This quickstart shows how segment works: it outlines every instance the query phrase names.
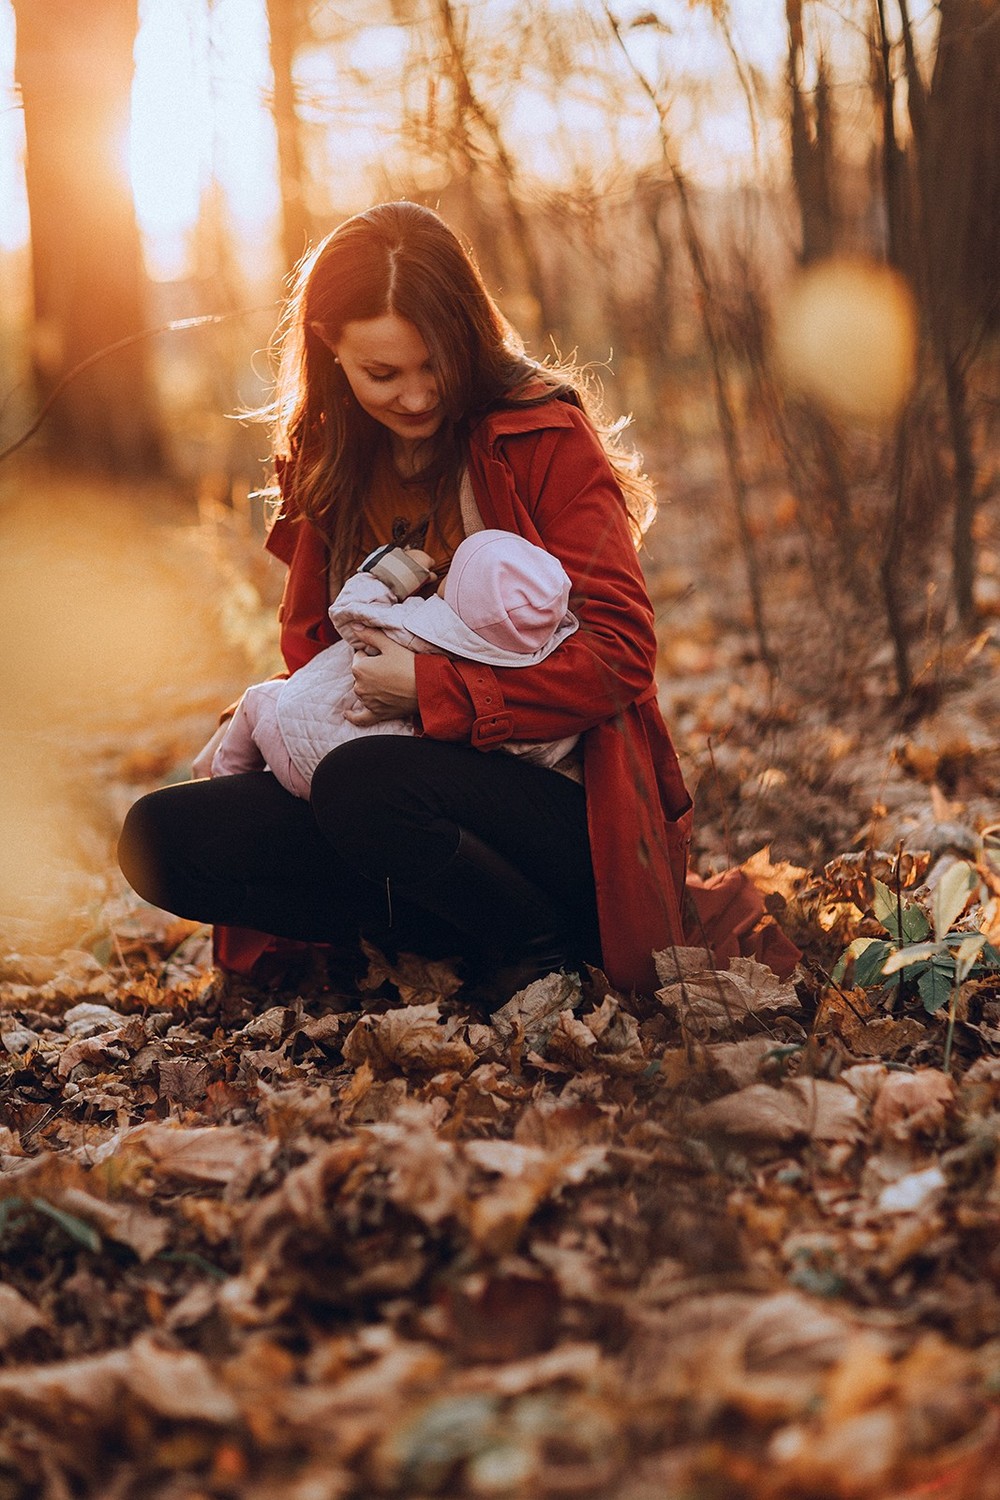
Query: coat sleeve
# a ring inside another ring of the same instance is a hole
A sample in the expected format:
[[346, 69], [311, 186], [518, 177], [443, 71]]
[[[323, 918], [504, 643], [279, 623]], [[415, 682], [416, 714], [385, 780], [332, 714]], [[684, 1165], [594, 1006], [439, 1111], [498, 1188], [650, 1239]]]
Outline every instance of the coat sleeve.
[[[357, 644], [354, 627], [378, 621], [381, 629], [392, 620], [391, 610], [397, 606], [396, 597], [388, 586], [369, 573], [359, 572], [348, 578], [329, 607], [328, 614], [331, 623], [340, 636], [353, 645]], [[385, 622], [381, 618], [382, 614], [386, 615]]]
[[466, 741], [487, 750], [507, 740], [551, 740], [580, 733], [614, 716], [653, 688], [656, 652], [653, 613], [630, 531], [623, 497], [596, 433], [580, 413], [570, 425], [506, 438], [502, 463], [492, 460], [484, 465], [488, 485], [510, 490], [487, 508], [509, 529], [522, 530], [561, 561], [572, 583], [571, 605], [581, 628], [543, 662], [523, 669], [495, 669], [437, 657], [419, 657], [416, 665], [419, 711], [424, 733], [437, 740]]

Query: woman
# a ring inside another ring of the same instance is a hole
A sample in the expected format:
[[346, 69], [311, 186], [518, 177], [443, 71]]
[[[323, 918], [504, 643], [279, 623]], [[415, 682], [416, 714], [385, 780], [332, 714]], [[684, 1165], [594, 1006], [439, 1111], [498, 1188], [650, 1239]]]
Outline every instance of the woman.
[[[514, 671], [412, 652], [370, 628], [354, 661], [358, 724], [416, 715], [422, 732], [413, 738], [367, 737], [334, 749], [317, 767], [308, 804], [292, 796], [266, 771], [163, 788], [132, 807], [119, 844], [122, 869], [139, 894], [169, 911], [243, 931], [218, 933], [217, 957], [243, 973], [278, 938], [357, 949], [359, 933], [384, 948], [459, 956], [487, 1004], [498, 1004], [531, 978], [584, 961], [596, 963], [623, 989], [655, 986], [652, 952], [683, 940], [680, 912], [692, 805], [656, 701], [653, 617], [635, 546], [654, 509], [650, 488], [609, 433], [600, 436], [577, 388], [529, 358], [487, 292], [473, 261], [436, 213], [408, 202], [380, 205], [345, 222], [305, 261], [292, 298], [274, 415], [281, 508], [266, 544], [290, 568], [280, 613], [282, 653], [291, 673], [336, 638], [326, 610], [342, 581], [370, 551], [386, 543], [424, 548], [441, 574], [462, 537], [482, 527], [518, 533], [556, 556], [571, 579], [579, 630], [542, 663]], [[494, 752], [508, 740], [552, 740], [580, 735], [578, 750], [555, 770]], [[222, 728], [195, 761], [195, 776], [207, 775]]]

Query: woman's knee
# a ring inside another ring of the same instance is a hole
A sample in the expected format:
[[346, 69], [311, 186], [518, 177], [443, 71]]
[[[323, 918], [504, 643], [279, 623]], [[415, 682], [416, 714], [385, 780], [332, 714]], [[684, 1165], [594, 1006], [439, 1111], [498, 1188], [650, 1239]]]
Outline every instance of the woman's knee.
[[394, 791], [405, 771], [405, 756], [400, 756], [400, 747], [411, 748], [412, 742], [403, 737], [373, 736], [347, 742], [328, 753], [318, 765], [313, 775], [310, 799], [314, 812], [323, 826], [347, 827], [376, 815], [385, 801], [392, 798]]
[[318, 766], [312, 779], [311, 806], [322, 835], [342, 857], [370, 879], [381, 880], [390, 875], [411, 880], [425, 855], [434, 856], [428, 845], [447, 844], [450, 835], [441, 826], [441, 813], [426, 794], [419, 766], [419, 742], [408, 736], [371, 736], [346, 743], [329, 753]]
[[170, 822], [161, 792], [153, 792], [139, 799], [127, 812], [118, 840], [117, 855], [119, 866], [130, 886], [141, 896], [154, 904], [162, 904], [163, 888], [163, 875]]

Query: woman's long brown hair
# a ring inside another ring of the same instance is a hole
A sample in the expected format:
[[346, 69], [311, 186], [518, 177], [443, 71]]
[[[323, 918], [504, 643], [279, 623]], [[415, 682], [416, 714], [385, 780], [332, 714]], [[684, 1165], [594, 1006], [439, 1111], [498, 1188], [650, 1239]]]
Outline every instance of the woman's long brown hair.
[[284, 489], [293, 494], [299, 512], [323, 533], [330, 546], [332, 576], [341, 578], [358, 558], [362, 523], [373, 467], [387, 439], [386, 430], [359, 406], [326, 341], [336, 343], [345, 324], [394, 314], [414, 324], [428, 348], [446, 418], [429, 446], [428, 465], [415, 477], [429, 484], [436, 499], [457, 492], [468, 430], [477, 417], [496, 405], [563, 397], [582, 407], [598, 432], [621, 487], [637, 542], [653, 518], [656, 506], [651, 484], [641, 472], [638, 457], [619, 442], [621, 423], [609, 427], [585, 378], [576, 368], [534, 362], [487, 291], [474, 260], [439, 216], [425, 207], [406, 201], [379, 205], [342, 223], [300, 263], [283, 323], [275, 402], [254, 416], [274, 422], [274, 455], [284, 462]]

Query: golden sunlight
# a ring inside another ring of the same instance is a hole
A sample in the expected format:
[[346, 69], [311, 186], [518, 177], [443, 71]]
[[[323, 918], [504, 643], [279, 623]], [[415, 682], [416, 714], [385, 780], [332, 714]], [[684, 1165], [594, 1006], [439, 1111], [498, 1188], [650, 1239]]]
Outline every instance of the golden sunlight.
[[185, 259], [184, 240], [196, 223], [209, 170], [213, 127], [210, 92], [205, 67], [207, 44], [207, 16], [200, 0], [178, 0], [172, 5], [144, 0], [135, 55], [131, 142], [131, 173], [137, 213], [142, 229], [154, 246], [153, 269], [160, 274], [177, 274]]
[[889, 267], [869, 261], [834, 258], [805, 268], [793, 279], [777, 309], [774, 333], [776, 359], [787, 385], [842, 419], [879, 425], [895, 419], [913, 386], [917, 351], [917, 323], [914, 299], [906, 280]]
[[241, 246], [259, 266], [277, 204], [274, 133], [267, 100], [270, 82], [264, 0], [218, 0], [209, 8], [205, 0], [141, 0], [132, 103], [131, 170], [137, 212], [151, 274], [163, 280], [191, 273], [194, 233], [211, 183], [218, 184]]

